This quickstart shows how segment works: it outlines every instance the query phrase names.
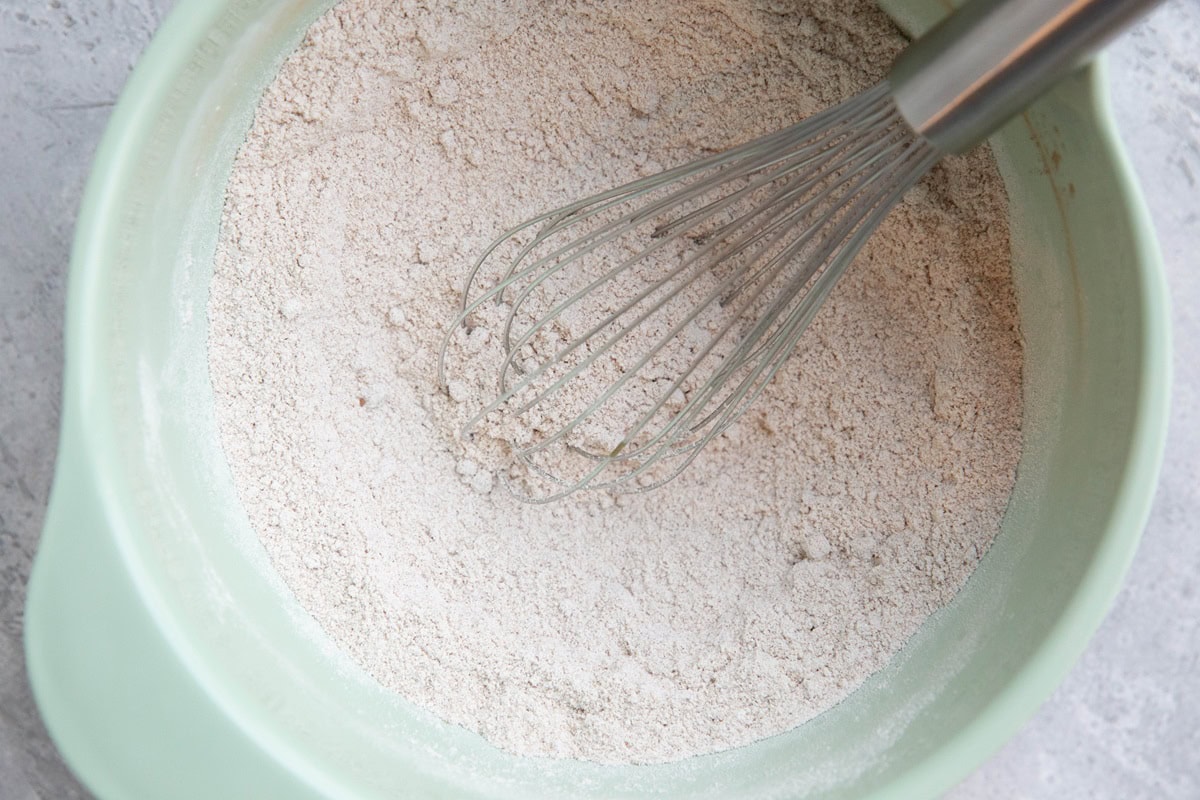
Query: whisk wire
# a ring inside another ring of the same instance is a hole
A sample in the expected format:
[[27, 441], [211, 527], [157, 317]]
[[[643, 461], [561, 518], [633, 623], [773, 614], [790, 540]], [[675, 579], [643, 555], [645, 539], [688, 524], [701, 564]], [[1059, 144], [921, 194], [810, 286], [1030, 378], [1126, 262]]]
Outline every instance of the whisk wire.
[[[834, 184], [785, 217], [790, 200], [810, 189], [826, 177], [846, 166], [853, 168], [878, 156], [888, 142], [884, 139], [875, 150], [869, 149], [838, 160], [831, 160], [812, 178], [794, 187], [786, 186], [749, 211], [718, 229], [710, 237], [714, 242], [684, 261], [680, 266], [653, 283], [559, 353], [563, 357], [586, 341], [591, 342], [600, 331], [695, 263], [704, 258], [719, 241], [766, 210], [774, 210], [773, 216], [783, 219], [761, 223], [760, 229], [743, 238], [741, 242], [720, 251], [719, 260], [728, 259], [807, 212], [828, 195], [841, 188], [841, 184]], [[508, 357], [501, 369], [502, 376], [506, 374], [520, 348], [565, 309], [657, 250], [663, 243], [659, 242], [643, 249], [565, 299], [546, 313], [538, 323], [532, 326], [514, 343], [508, 336], [509, 326], [505, 332]], [[770, 173], [747, 187], [697, 210], [693, 215], [704, 214], [706, 218], [736, 200], [738, 195], [778, 180], [778, 173]], [[629, 326], [592, 354], [599, 355], [635, 326]], [[513, 302], [514, 308], [520, 306], [536, 284], [532, 284]], [[742, 281], [739, 286], [754, 281], [760, 273], [755, 273]], [[727, 291], [720, 299], [722, 305], [727, 304], [731, 296]], [[502, 379], [500, 386], [502, 393], [508, 393], [507, 385]], [[510, 326], [516, 315], [510, 315], [507, 322]], [[535, 381], [540, 375], [540, 371], [529, 378]], [[716, 299], [711, 295], [705, 302]]]
[[548, 502], [582, 488], [649, 490], [675, 477], [750, 407], [787, 361], [823, 301], [869, 235], [900, 196], [932, 166], [938, 154], [900, 118], [885, 84], [789, 128], [542, 214], [500, 235], [467, 272], [459, 314], [444, 338], [437, 369], [443, 386], [457, 333], [475, 315], [494, 321], [498, 313], [496, 392], [466, 417], [464, 436], [485, 428], [502, 437], [506, 425], [526, 425], [521, 445], [508, 439], [518, 471], [511, 489], [535, 502]]
[[[762, 314], [754, 328], [739, 341], [739, 356], [724, 361], [698, 395], [663, 428], [663, 434], [668, 434], [677, 428], [693, 430], [701, 426], [722, 408], [723, 404], [699, 424], [692, 424], [690, 411], [707, 404], [709, 391], [715, 392], [729, 375], [758, 355], [758, 348], [751, 349], [774, 325], [787, 303], [776, 301]], [[805, 248], [820, 229], [814, 223], [784, 249], [743, 280], [740, 286], [754, 282], [759, 275], [769, 271], [773, 276]], [[709, 354], [718, 341], [727, 333], [770, 285], [769, 281], [764, 283], [731, 315], [730, 319], [705, 350], [699, 354], [688, 370], [675, 381], [668, 391], [678, 388]], [[803, 287], [820, 267], [836, 245], [838, 236], [830, 236], [825, 249], [812, 254], [805, 262], [806, 267], [789, 279], [789, 284], [778, 296], [788, 298]], [[765, 231], [775, 232], [773, 244], [789, 234], [789, 228], [842, 185], [838, 183], [828, 188], [793, 212], [772, 223]], [[857, 184], [850, 187], [843, 199], [826, 212], [830, 216], [835, 215], [847, 205], [852, 194], [870, 182], [870, 176], [859, 176]], [[874, 154], [870, 149], [864, 152], [863, 162], [869, 162]], [[657, 405], [641, 420], [645, 424], [658, 409]], [[640, 426], [629, 431], [630, 439], [640, 433]], [[768, 207], [782, 208], [787, 204], [779, 203]], [[731, 254], [723, 251], [719, 257], [726, 258]], [[775, 204], [778, 199], [772, 198], [767, 204]], [[662, 347], [665, 337], [659, 341], [658, 347]], [[662, 434], [647, 444], [653, 444]], [[690, 322], [693, 314], [684, 320]], [[714, 299], [711, 294], [706, 301]]]
[[[560, 357], [567, 355], [585, 342], [591, 342], [600, 331], [701, 259], [725, 237], [738, 228], [748, 224], [765, 209], [775, 211], [774, 216], [778, 217], [784, 215], [789, 199], [809, 187], [816, 181], [809, 181], [795, 189], [786, 187], [767, 199], [763, 203], [727, 224], [712, 234], [712, 242], [636, 295], [622, 306], [559, 352]], [[508, 355], [501, 369], [500, 387], [502, 394], [508, 394], [508, 386], [504, 379], [521, 347], [563, 311], [651, 254], [665, 243], [658, 243], [646, 248], [622, 262], [617, 268], [605, 273], [562, 301], [546, 313], [538, 323], [528, 328], [515, 343], [508, 337], [513, 316], [508, 317], [505, 333], [505, 345]], [[782, 222], [770, 221], [746, 236], [740, 242], [721, 251], [720, 258], [725, 259], [738, 254], [768, 234], [777, 232], [781, 225], [791, 221], [786, 216]], [[640, 319], [593, 351], [592, 361], [627, 333], [635, 328]], [[700, 209], [711, 214], [726, 204], [724, 199]], [[532, 289], [528, 288], [513, 302], [514, 308], [519, 307]], [[799, 213], [805, 213], [810, 206], [825, 196], [821, 194], [809, 204], [800, 208]], [[776, 179], [771, 175], [753, 185], [762, 186]], [[529, 377], [525, 384], [541, 377], [542, 369]], [[720, 300], [724, 306], [732, 296], [726, 291]], [[757, 272], [741, 282], [739, 286], [752, 281], [757, 277]], [[722, 288], [735, 279], [732, 276], [723, 283]], [[711, 302], [715, 297], [710, 295], [705, 302]], [[682, 324], [690, 322], [693, 317], [689, 316]]]
[[[873, 226], [874, 214], [864, 213], [882, 208], [887, 209], [896, 201], [890, 196], [860, 212], [852, 212], [847, 216], [855, 222], [841, 227], [846, 236], [836, 257], [827, 264], [815, 283], [804, 296], [780, 331], [780, 335], [757, 344], [757, 336], [755, 349], [743, 349], [714, 375], [709, 391], [714, 391], [721, 386], [721, 382], [744, 364], [758, 360], [763, 364], [782, 365], [783, 359], [775, 360], [779, 353], [786, 357], [794, 348], [794, 344], [820, 307], [825, 296], [865, 241]], [[815, 255], [814, 262], [824, 256], [828, 258], [839, 242], [839, 236], [832, 236], [824, 251]], [[763, 385], [769, 383], [774, 374], [774, 369], [766, 375]], [[794, 281], [798, 283], [810, 276], [800, 275]], [[702, 426], [712, 418], [711, 414], [698, 424]], [[927, 166], [919, 170], [917, 177], [929, 168]], [[904, 166], [913, 160], [906, 156]], [[763, 351], [769, 348], [769, 352], [763, 360]], [[896, 199], [904, 191], [894, 192]], [[747, 380], [754, 378], [757, 373], [752, 373]], [[679, 416], [686, 419], [686, 410]], [[724, 402], [716, 411], [724, 407]]]
[[[668, 425], [694, 429], [703, 428], [719, 416], [704, 436], [670, 453], [666, 458], [687, 457], [664, 476], [649, 484], [639, 484], [639, 490], [648, 491], [666, 483], [689, 465], [705, 445], [722, 432], [749, 406], [773, 379], [785, 362], [826, 296], [877, 224], [899, 197], [935, 163], [938, 156], [927, 150], [915, 152], [921, 148], [911, 148], [901, 166], [907, 168], [907, 175], [894, 190], [871, 208], [871, 213], [863, 217], [844, 248], [822, 273], [804, 300], [791, 315], [782, 333], [761, 346], [770, 350], [757, 369], [745, 377], [725, 401], [698, 423], [692, 424], [691, 419], [696, 410], [706, 407], [706, 399], [703, 395], [691, 400]], [[654, 463], [647, 462], [617, 480], [602, 484], [594, 484], [592, 488], [611, 488], [630, 478], [636, 478]], [[760, 353], [756, 350], [741, 357], [742, 363], [758, 358]], [[716, 376], [704, 390], [711, 392], [716, 391], [720, 381]]]
[[[496, 250], [524, 231], [552, 220], [564, 221], [586, 208], [593, 207], [597, 213], [659, 187], [689, 176], [742, 159], [748, 154], [771, 148], [781, 142], [806, 140], [832, 120], [829, 129], [835, 131], [849, 124], [859, 110], [877, 105], [880, 98], [886, 94], [886, 89], [882, 84], [833, 108], [827, 109], [788, 128], [762, 136], [736, 148], [711, 155], [605, 191], [553, 210], [534, 216], [507, 230], [490, 243], [476, 260], [465, 277], [459, 314], [455, 322], [459, 324], [475, 309], [505, 290], [507, 275], [473, 302], [470, 293], [480, 270]], [[439, 383], [445, 384], [445, 355], [449, 337], [453, 334], [453, 324], [442, 346], [439, 357]], [[521, 259], [513, 259], [514, 266]]]
[[[501, 367], [499, 385], [501, 396], [476, 416], [485, 416], [516, 393], [538, 379], [553, 365], [550, 361], [519, 384], [510, 387], [505, 379], [521, 348], [560, 313], [622, 272], [632, 267], [666, 243], [660, 241], [625, 260], [615, 269], [605, 273], [562, 301], [543, 316], [540, 321], [526, 330], [516, 342], [511, 340], [511, 326], [515, 319], [515, 314], [508, 316], [504, 333], [506, 357]], [[718, 243], [714, 241], [646, 288], [558, 353], [559, 358], [568, 355], [586, 342], [592, 342], [599, 332], [705, 256]], [[802, 190], [803, 186], [798, 189], [783, 189], [760, 206], [736, 219], [714, 234], [714, 240], [718, 240], [730, 230], [748, 222], [764, 208], [778, 209], [777, 214], [782, 214], [786, 205], [779, 202], [784, 196]], [[594, 349], [591, 357], [565, 378], [572, 379], [655, 311], [656, 306], [606, 341], [604, 346]], [[726, 258], [753, 244], [755, 240], [773, 231], [773, 227], [764, 227], [750, 236], [742, 245], [722, 251], [722, 258]], [[514, 310], [521, 305], [537, 285], [550, 276], [543, 272], [537, 281], [531, 284], [513, 302]], [[562, 380], [543, 392], [543, 396], [551, 394], [566, 382]], [[530, 405], [540, 400], [540, 396], [520, 408], [517, 413], [524, 413]], [[528, 269], [535, 270], [547, 259], [541, 259]], [[769, 183], [772, 177], [758, 181], [758, 185]], [[690, 315], [683, 324], [692, 321]], [[710, 204], [708, 210], [717, 204]]]
[[[819, 157], [823, 157], [822, 167], [808, 181], [792, 189], [791, 193], [803, 192], [829, 175], [845, 168], [853, 153], [839, 159], [828, 157], [853, 144], [851, 139], [838, 143], [811, 147], [815, 153], [760, 178], [671, 222], [658, 225], [650, 235], [651, 245], [628, 259], [614, 272], [610, 272], [562, 303], [562, 308], [592, 291], [668, 243], [663, 238], [669, 229], [706, 218], [734, 204], [743, 197], [804, 167]], [[678, 206], [711, 191], [711, 187], [700, 180], [678, 190], [645, 207], [637, 209], [598, 228], [539, 258], [520, 271], [521, 275], [538, 273], [538, 277], [523, 289], [513, 302], [514, 307], [519, 306], [534, 291], [570, 263], [571, 259], [589, 255], [601, 246], [623, 235], [627, 229], [655, 216], [667, 208]], [[596, 207], [556, 216], [553, 230], [541, 232], [513, 258], [500, 290], [510, 285], [518, 264], [566, 223], [576, 224], [605, 210], [645, 194], [648, 190], [640, 188], [630, 196], [612, 199]], [[783, 160], [780, 151], [790, 160], [796, 150], [785, 140], [775, 145], [765, 156], [746, 164], [732, 158], [727, 164], [735, 164], [745, 172], [763, 169]], [[515, 316], [510, 316], [503, 335], [507, 347], [511, 349], [511, 324]], [[555, 310], [546, 315], [547, 321], [554, 316]], [[512, 235], [511, 230], [502, 239]]]

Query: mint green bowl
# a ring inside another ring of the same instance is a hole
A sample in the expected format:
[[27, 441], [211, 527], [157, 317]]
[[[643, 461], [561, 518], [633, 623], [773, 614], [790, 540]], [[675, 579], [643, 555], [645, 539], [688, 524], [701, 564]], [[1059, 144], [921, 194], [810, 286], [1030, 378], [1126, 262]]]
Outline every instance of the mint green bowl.
[[[918, 798], [933, 796], [963, 777], [1003, 743], [1060, 681], [1107, 610], [1135, 549], [1153, 493], [1165, 430], [1168, 382], [1167, 312], [1163, 280], [1149, 220], [1116, 142], [1098, 67], [1081, 71], [993, 141], [1011, 195], [1015, 272], [1027, 349], [1025, 449], [1002, 534], [957, 599], [927, 623], [896, 659], [841, 705], [789, 733], [734, 751], [659, 766], [623, 767], [517, 758], [386, 694], [335, 649], [274, 575], [239, 505], [217, 438], [206, 358], [206, 300], [224, 183], [260, 91], [329, 0], [183, 0], [150, 46], [113, 115], [81, 211], [70, 281], [63, 423], [57, 477], [29, 592], [26, 635], [30, 680], [50, 731], [70, 765], [100, 797], [113, 800], [497, 797]], [[918, 0], [886, 4], [912, 30], [930, 24], [940, 6]]]

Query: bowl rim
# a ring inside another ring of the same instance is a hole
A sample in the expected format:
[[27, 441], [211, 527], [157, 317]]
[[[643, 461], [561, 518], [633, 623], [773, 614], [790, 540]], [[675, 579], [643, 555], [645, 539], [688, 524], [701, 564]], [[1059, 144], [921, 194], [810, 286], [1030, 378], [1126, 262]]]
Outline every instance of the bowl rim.
[[1133, 255], [1129, 266], [1137, 272], [1143, 337], [1139, 345], [1142, 369], [1137, 379], [1136, 404], [1128, 454], [1121, 473], [1120, 487], [1113, 499], [1113, 507], [1095, 554], [1063, 611], [1028, 661], [1014, 673], [1007, 686], [952, 740], [877, 796], [899, 798], [939, 795], [960, 782], [997, 752], [1037, 711], [1069, 673], [1108, 614], [1135, 556], [1156, 492], [1166, 442], [1171, 378], [1170, 305], [1164, 267], [1152, 220], [1131, 161], [1122, 144], [1112, 110], [1107, 57], [1102, 54], [1080, 69], [1088, 113], [1098, 135], [1101, 152], [1108, 159], [1125, 202], [1111, 208], [1128, 219]]
[[[1110, 516], [1090, 565], [1053, 628], [999, 694], [954, 738], [871, 796], [898, 798], [936, 795], [956, 784], [998, 750], [1036, 710], [1067, 674], [1102, 621], [1123, 582], [1148, 517], [1165, 446], [1169, 399], [1170, 361], [1168, 297], [1165, 276], [1150, 216], [1116, 129], [1106, 84], [1107, 68], [1102, 59], [1082, 69], [1086, 106], [1126, 202], [1113, 208], [1129, 222], [1143, 324], [1135, 410], [1128, 455]], [[211, 701], [281, 766], [319, 790], [337, 794], [337, 777], [304, 760], [294, 748], [224, 696], [222, 680], [187, 641], [186, 633], [159, 600], [159, 588], [129, 528], [120, 522], [132, 514], [117, 483], [119, 471], [91, 462], [96, 453], [112, 450], [103, 440], [112, 434], [100, 406], [88, 402], [103, 381], [97, 352], [105, 339], [90, 334], [96, 329], [105, 249], [100, 244], [116, 223], [120, 185], [141, 156], [133, 134], [157, 115], [168, 95], [171, 83], [224, 11], [224, 4], [185, 0], [172, 11], [147, 48], [120, 97], [98, 149], [79, 212], [69, 272], [64, 343], [63, 433], [70, 422], [79, 436], [63, 437], [57, 461], [60, 465], [71, 456], [87, 460], [102, 515], [95, 524], [111, 534], [132, 583], [163, 636], [180, 656], [180, 663]], [[37, 661], [30, 661], [31, 680], [37, 683]], [[26, 617], [27, 628], [40, 623], [32, 613]], [[68, 760], [74, 757], [66, 743], [59, 741]]]

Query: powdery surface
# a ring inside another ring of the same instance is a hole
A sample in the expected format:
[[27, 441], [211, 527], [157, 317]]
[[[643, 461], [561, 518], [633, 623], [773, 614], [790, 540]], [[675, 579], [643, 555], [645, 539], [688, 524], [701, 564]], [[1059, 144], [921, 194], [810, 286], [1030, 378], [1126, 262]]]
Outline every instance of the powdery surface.
[[794, 357], [756, 407], [667, 488], [640, 495], [584, 494], [550, 506], [525, 505], [500, 489], [493, 473], [453, 439], [461, 408], [435, 388], [437, 347], [456, 306], [464, 268], [493, 236], [533, 212], [786, 125], [877, 81], [904, 42], [870, 3], [647, 0], [616, 6], [588, 1], [420, 3], [347, 0], [320, 20], [270, 88], [231, 179], [210, 301], [210, 359], [222, 437], [243, 503], [278, 571], [331, 637], [386, 687], [513, 752], [614, 762], [655, 762], [737, 746], [791, 728], [837, 703], [894, 654], [926, 617], [954, 595], [994, 536], [1013, 483], [1019, 453], [1021, 352], [1009, 271], [1005, 193], [988, 152], [946, 162], [892, 214], [831, 297]]

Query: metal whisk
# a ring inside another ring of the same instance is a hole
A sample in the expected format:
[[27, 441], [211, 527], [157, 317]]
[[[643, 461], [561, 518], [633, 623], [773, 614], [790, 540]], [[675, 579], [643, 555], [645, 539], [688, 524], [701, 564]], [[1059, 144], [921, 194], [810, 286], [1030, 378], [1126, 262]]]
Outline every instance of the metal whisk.
[[490, 392], [462, 427], [464, 437], [486, 433], [507, 442], [519, 467], [509, 484], [528, 499], [546, 502], [582, 488], [650, 489], [671, 479], [747, 410], [779, 370], [842, 273], [891, 208], [944, 155], [971, 149], [1157, 0], [973, 0], [903, 52], [882, 84], [787, 129], [539, 215], [505, 233], [488, 247], [467, 275], [461, 309], [442, 345], [438, 380], [454, 390], [450, 367], [455, 358], [490, 359], [496, 384], [465, 390]]

